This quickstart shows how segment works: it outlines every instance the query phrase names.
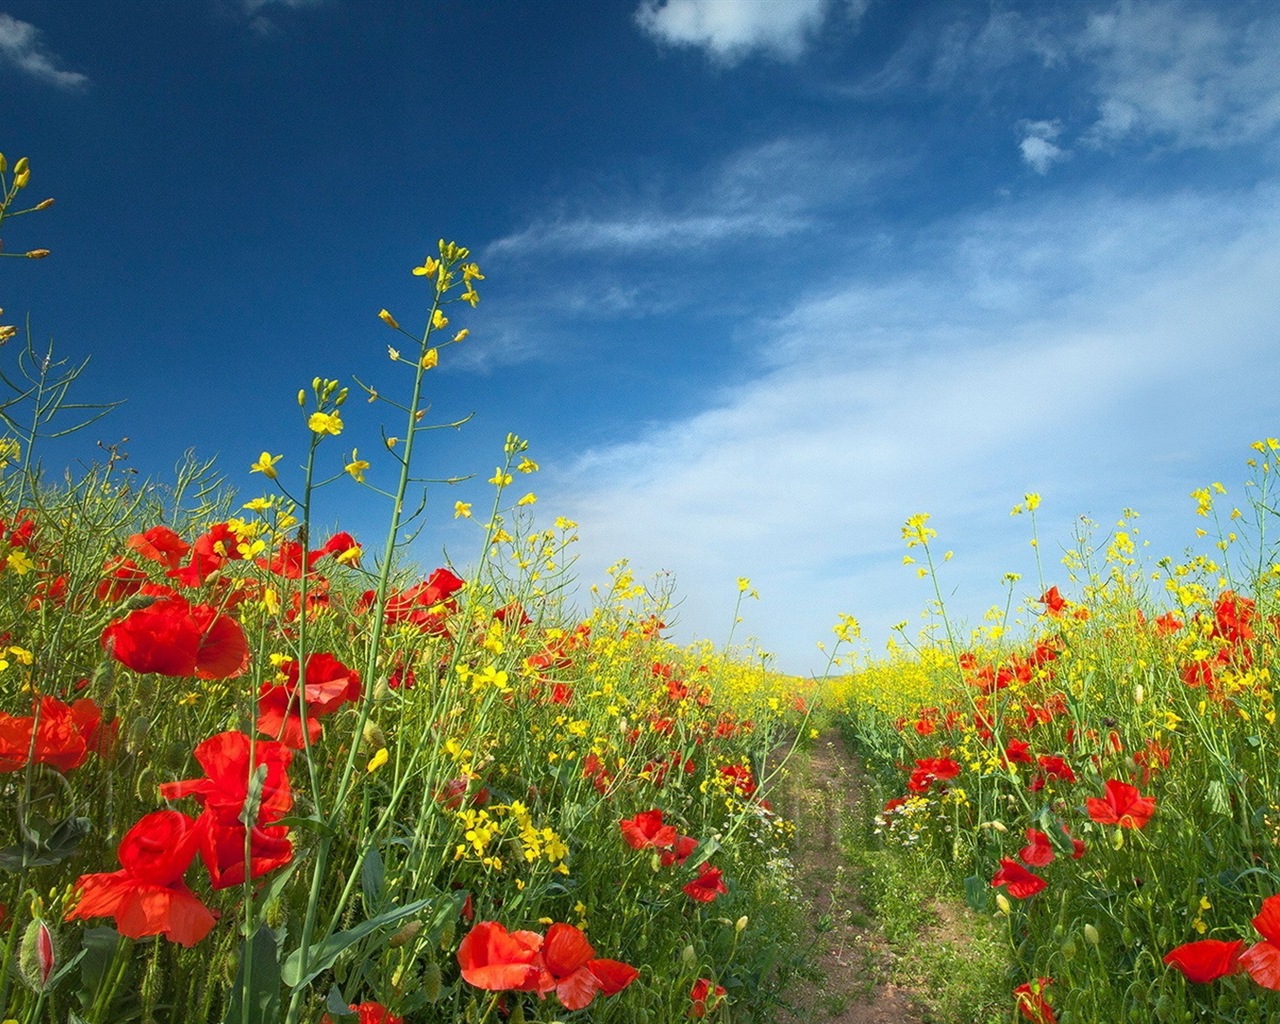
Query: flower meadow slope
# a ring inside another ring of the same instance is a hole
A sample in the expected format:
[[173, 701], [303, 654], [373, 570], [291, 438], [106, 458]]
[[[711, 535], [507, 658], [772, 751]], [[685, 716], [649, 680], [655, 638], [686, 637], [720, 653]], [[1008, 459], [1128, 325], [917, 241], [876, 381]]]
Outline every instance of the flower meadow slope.
[[[1130, 511], [1101, 543], [1084, 531], [1063, 561], [1063, 584], [1043, 587], [1032, 631], [1015, 640], [999, 613], [964, 646], [944, 616], [921, 645], [893, 647], [889, 660], [864, 665], [833, 684], [834, 695], [882, 787], [885, 800], [875, 828], [885, 844], [950, 876], [975, 910], [1004, 920], [1011, 952], [1010, 1012], [1039, 1024], [1108, 1021], [1269, 1021], [1280, 1015], [1280, 811], [1273, 679], [1280, 650], [1280, 555], [1273, 540], [1280, 441], [1268, 439], [1254, 443], [1245, 505], [1219, 510], [1227, 490], [1219, 484], [1193, 493], [1197, 515], [1220, 524], [1214, 552], [1143, 567], [1135, 559], [1137, 529]], [[926, 516], [909, 520], [903, 533], [923, 576], [937, 576]], [[1014, 513], [1034, 513], [1039, 497], [1030, 494]]]
[[[428, 438], [426, 387], [443, 351], [469, 335], [449, 321], [476, 308], [483, 275], [465, 248], [446, 242], [412, 272], [424, 285], [424, 329], [412, 335], [385, 309], [376, 328], [397, 334], [389, 356], [402, 392], [394, 399], [354, 382], [397, 417], [380, 449], [398, 483], [386, 490], [365, 484], [371, 461], [338, 446], [349, 387], [318, 377], [298, 394], [298, 434], [307, 469], [302, 479], [285, 479], [269, 451], [253, 465], [268, 493], [233, 503], [205, 465], [188, 464], [171, 485], [139, 485], [118, 473], [116, 461], [54, 487], [37, 474], [31, 452], [82, 406], [43, 405], [25, 420], [13, 408], [73, 383], [77, 372], [27, 345], [14, 372], [36, 386], [3, 409], [12, 433], [0, 446], [0, 791], [0, 940], [8, 969], [0, 975], [0, 1019], [24, 1022], [441, 1022], [445, 1021], [763, 1019], [797, 961], [785, 946], [793, 901], [784, 866], [789, 827], [766, 799], [781, 734], [795, 731], [797, 682], [765, 671], [758, 660], [666, 643], [663, 610], [620, 564], [590, 613], [578, 615], [558, 601], [572, 557], [573, 523], [539, 529], [529, 515], [532, 494], [512, 501], [509, 488], [538, 470], [523, 439], [508, 437], [487, 522], [460, 503], [454, 513], [477, 523], [475, 562], [418, 571], [403, 556], [415, 519], [414, 448]], [[363, 486], [386, 503], [388, 528], [381, 542], [319, 530], [326, 486]], [[28, 180], [0, 161], [5, 215]]]

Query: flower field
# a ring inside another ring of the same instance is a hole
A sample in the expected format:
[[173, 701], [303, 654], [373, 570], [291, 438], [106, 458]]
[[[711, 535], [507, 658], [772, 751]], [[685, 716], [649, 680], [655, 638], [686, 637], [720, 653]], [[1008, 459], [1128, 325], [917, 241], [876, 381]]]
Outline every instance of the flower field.
[[[923, 870], [945, 872], [973, 909], [1003, 919], [1011, 960], [1009, 1018], [1063, 1024], [1109, 1021], [1270, 1021], [1280, 1016], [1280, 802], [1273, 675], [1280, 641], [1280, 560], [1273, 537], [1280, 440], [1253, 443], [1243, 501], [1234, 508], [1220, 483], [1193, 493], [1198, 530], [1213, 552], [1141, 564], [1131, 511], [1101, 540], [1083, 531], [1057, 570], [1060, 585], [1042, 579], [1031, 631], [1006, 629], [1007, 608], [969, 638], [957, 637], [937, 598], [938, 621], [922, 644], [896, 644], [889, 659], [862, 665], [832, 685], [832, 692], [885, 797], [875, 831], [885, 845], [918, 858]], [[915, 516], [903, 527], [909, 555], [923, 577], [945, 573], [927, 516]], [[1033, 518], [1039, 498], [1030, 494], [1013, 512]]]
[[[107, 411], [66, 398], [79, 370], [15, 341], [5, 365], [0, 513], [0, 936], [0, 1020], [19, 1022], [350, 1022], [763, 1020], [800, 957], [787, 943], [792, 901], [784, 868], [789, 825], [768, 806], [767, 788], [804, 712], [803, 685], [736, 654], [664, 641], [666, 607], [621, 565], [586, 613], [561, 601], [575, 540], [572, 522], [539, 527], [522, 484], [539, 470], [524, 440], [508, 436], [486, 515], [460, 503], [451, 511], [476, 523], [475, 555], [467, 565], [415, 567], [406, 553], [424, 487], [415, 480], [415, 448], [427, 440], [430, 373], [466, 335], [484, 276], [465, 248], [444, 242], [417, 268], [425, 310], [412, 334], [386, 309], [371, 317], [371, 350], [391, 331], [398, 393], [352, 384], [391, 416], [379, 452], [399, 477], [391, 490], [374, 489], [342, 423], [349, 386], [318, 377], [297, 393], [297, 438], [306, 472], [291, 480], [268, 451], [251, 468], [263, 489], [248, 500], [218, 485], [214, 466], [188, 463], [173, 481], [139, 484], [119, 471], [116, 459], [55, 484], [36, 470], [42, 443]], [[326, 487], [363, 487], [388, 510], [384, 538], [324, 532]], [[31, 168], [0, 160], [1, 220], [44, 208], [18, 209]]]

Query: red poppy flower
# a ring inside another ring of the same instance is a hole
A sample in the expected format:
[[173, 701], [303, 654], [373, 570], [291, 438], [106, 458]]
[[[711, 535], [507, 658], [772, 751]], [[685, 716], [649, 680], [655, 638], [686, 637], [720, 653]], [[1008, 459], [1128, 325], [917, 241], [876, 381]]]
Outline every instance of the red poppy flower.
[[1135, 786], [1115, 780], [1107, 780], [1105, 784], [1106, 794], [1103, 798], [1086, 798], [1086, 808], [1091, 819], [1101, 824], [1113, 824], [1128, 828], [1143, 828], [1156, 809], [1156, 798], [1142, 796]]
[[[257, 824], [269, 824], [284, 816], [292, 806], [292, 795], [287, 771], [294, 753], [283, 744], [267, 740], [252, 741], [243, 733], [231, 731], [218, 734], [203, 741], [194, 749], [194, 756], [207, 773], [204, 778], [160, 784], [159, 789], [164, 799], [175, 800], [187, 795], [194, 796], [221, 824], [230, 826], [239, 822], [248, 793], [250, 780], [257, 768], [266, 767], [260, 790]], [[250, 759], [251, 742], [254, 755]]]
[[721, 765], [718, 770], [721, 777], [728, 780], [733, 789], [745, 797], [751, 797], [758, 789], [752, 772], [749, 766], [737, 764]]
[[1175, 967], [1191, 982], [1205, 984], [1222, 977], [1238, 973], [1244, 969], [1240, 961], [1246, 940], [1240, 939], [1231, 942], [1218, 940], [1202, 940], [1184, 944], [1172, 950], [1164, 956], [1163, 962]]
[[[389, 595], [385, 608], [385, 620], [388, 625], [407, 622], [430, 634], [442, 634], [447, 631], [445, 619], [456, 607], [456, 602], [451, 600], [452, 596], [464, 586], [464, 581], [445, 568], [437, 568], [427, 579], [405, 590]], [[374, 592], [366, 592], [357, 610], [367, 609], [373, 602]]]
[[80, 766], [90, 753], [108, 754], [113, 748], [119, 725], [118, 718], [105, 726], [102, 721], [102, 709], [91, 699], [80, 699], [69, 705], [55, 698], [46, 696], [39, 701], [35, 730], [35, 762], [49, 765], [64, 773]]
[[[358, 1004], [349, 1004], [349, 1008], [357, 1015], [357, 1024], [404, 1024], [405, 1018], [392, 1014], [382, 1004], [375, 1002], [366, 1002]], [[322, 1024], [334, 1024], [333, 1019], [326, 1013], [322, 1018]]]
[[913, 792], [918, 792], [922, 793], [928, 791], [934, 781], [952, 779], [960, 773], [960, 765], [952, 758], [937, 758], [917, 759], [916, 767], [908, 781], [907, 788]]
[[264, 570], [287, 579], [300, 579], [302, 575], [303, 555], [303, 546], [297, 541], [284, 540], [279, 542], [271, 549], [269, 558], [258, 558], [255, 563]]
[[1053, 983], [1051, 978], [1041, 977], [1032, 982], [1025, 983], [1017, 987], [1013, 991], [1017, 1008], [1022, 1016], [1034, 1024], [1056, 1024], [1056, 1018], [1050, 1005], [1044, 998], [1043, 993], [1047, 987]]
[[[302, 691], [306, 706], [306, 724], [309, 744], [315, 744], [323, 731], [318, 717], [337, 711], [344, 703], [357, 701], [361, 694], [360, 675], [327, 653], [318, 653], [307, 656]], [[290, 659], [281, 666], [287, 680], [282, 684], [264, 683], [260, 692], [258, 730], [296, 749], [303, 748], [302, 719], [297, 686], [299, 673], [296, 660]]]
[[1013, 739], [1007, 742], [1005, 746], [1005, 760], [1007, 764], [1016, 763], [1024, 763], [1029, 764], [1033, 763], [1028, 741]]
[[1256, 983], [1270, 989], [1280, 990], [1280, 895], [1274, 895], [1264, 900], [1258, 915], [1253, 918], [1253, 925], [1264, 938], [1241, 955], [1240, 962]]
[[713, 983], [710, 979], [699, 978], [691, 988], [689, 996], [691, 1003], [688, 1016], [692, 1018], [704, 1018], [708, 1012], [714, 1010], [726, 993], [725, 987]]
[[1052, 617], [1059, 617], [1069, 604], [1061, 594], [1058, 587], [1054, 585], [1042, 594], [1037, 603], [1045, 604], [1045, 612]]
[[698, 877], [682, 886], [682, 891], [691, 898], [699, 902], [712, 903], [719, 895], [727, 894], [729, 890], [723, 879], [723, 871], [704, 862], [698, 866]]
[[178, 569], [182, 559], [191, 551], [191, 546], [170, 528], [160, 525], [139, 534], [134, 534], [125, 540], [126, 546], [140, 555], [163, 565], [168, 569]]
[[535, 990], [539, 977], [538, 953], [543, 943], [542, 935], [526, 931], [508, 932], [502, 923], [486, 921], [476, 924], [460, 943], [457, 956], [463, 979], [473, 986], [490, 991], [521, 990]]
[[540, 952], [541, 966], [537, 986], [540, 996], [554, 990], [559, 1000], [566, 1009], [577, 1010], [588, 1006], [599, 992], [607, 997], [623, 990], [639, 975], [633, 966], [615, 960], [594, 958], [595, 951], [581, 930], [567, 923], [554, 923], [548, 930]]
[[360, 545], [350, 533], [343, 531], [331, 536], [322, 547], [310, 553], [308, 557], [308, 568], [312, 568], [317, 560], [326, 556], [331, 556], [344, 564], [358, 566], [362, 549]]
[[532, 624], [533, 620], [518, 601], [514, 601], [493, 611], [494, 619], [504, 624], [518, 629]]
[[1071, 767], [1061, 756], [1051, 755], [1040, 755], [1037, 760], [1040, 766], [1047, 775], [1068, 782], [1074, 782], [1078, 779]]
[[293, 848], [288, 836], [289, 830], [286, 825], [255, 826], [249, 836], [248, 860], [246, 861], [246, 828], [238, 822], [231, 824], [221, 822], [207, 809], [202, 816], [206, 820], [200, 853], [214, 890], [243, 885], [246, 879], [246, 863], [248, 864], [248, 877], [256, 879], [292, 861]]
[[991, 885], [995, 887], [1006, 885], [1010, 896], [1019, 899], [1026, 899], [1046, 888], [1048, 883], [1042, 878], [1027, 870], [1012, 859], [1002, 858], [1000, 862], [1001, 866], [992, 878]]
[[1239, 643], [1256, 637], [1251, 625], [1256, 617], [1256, 605], [1254, 601], [1228, 590], [1223, 592], [1215, 604], [1214, 612], [1215, 618], [1214, 635], [1233, 643]]
[[102, 633], [101, 644], [110, 655], [134, 671], [172, 676], [195, 676], [202, 679], [220, 679], [238, 677], [248, 666], [250, 654], [246, 638], [239, 624], [210, 605], [192, 605], [181, 596], [170, 596], [133, 611], [123, 619], [109, 624]]
[[699, 841], [691, 837], [680, 835], [675, 841], [673, 848], [661, 854], [660, 861], [662, 866], [683, 865], [687, 859], [694, 851]]
[[650, 811], [638, 813], [632, 819], [624, 819], [619, 823], [622, 835], [627, 844], [637, 850], [651, 847], [661, 849], [670, 849], [674, 847], [677, 837], [677, 831], [674, 825], [662, 825], [663, 811], [655, 809]]
[[117, 852], [123, 870], [111, 873], [82, 875], [75, 884], [81, 896], [65, 920], [112, 916], [120, 933], [133, 939], [162, 934], [169, 940], [190, 947], [205, 937], [215, 924], [215, 915], [187, 887], [182, 879], [193, 859], [202, 836], [196, 821], [177, 811], [163, 810], [145, 815], [124, 837]]
[[103, 568], [104, 577], [100, 582], [94, 594], [99, 602], [116, 602], [136, 593], [148, 578], [145, 572], [139, 568], [132, 558], [120, 557], [108, 561]]
[[35, 720], [29, 716], [12, 716], [6, 713], [0, 712], [0, 773], [5, 773], [18, 771], [25, 767], [30, 756], [32, 732]]
[[1047, 865], [1055, 859], [1055, 854], [1047, 833], [1033, 828], [1026, 828], [1024, 833], [1029, 843], [1019, 853], [1020, 859], [1030, 867], [1042, 867]]
[[92, 699], [80, 699], [69, 705], [51, 696], [44, 696], [37, 702], [33, 716], [16, 716], [0, 713], [0, 773], [16, 771], [25, 767], [30, 757], [36, 763], [46, 764], [64, 773], [79, 767], [91, 753], [108, 754], [112, 749], [118, 730], [118, 718], [105, 726], [102, 722], [102, 710]]

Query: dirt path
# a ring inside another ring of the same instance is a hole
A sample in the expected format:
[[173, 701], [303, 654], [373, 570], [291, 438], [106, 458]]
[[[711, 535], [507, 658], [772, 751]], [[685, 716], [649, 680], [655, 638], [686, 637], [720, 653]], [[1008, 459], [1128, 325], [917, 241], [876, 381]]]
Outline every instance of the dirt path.
[[817, 944], [818, 965], [824, 978], [797, 995], [795, 1013], [779, 1015], [778, 1024], [919, 1024], [923, 1018], [914, 1010], [908, 993], [886, 980], [893, 956], [860, 903], [855, 883], [841, 853], [841, 831], [859, 797], [853, 763], [838, 731], [830, 728], [813, 741], [812, 750], [792, 762], [792, 817], [798, 826], [794, 858], [802, 891], [810, 905], [810, 927]]

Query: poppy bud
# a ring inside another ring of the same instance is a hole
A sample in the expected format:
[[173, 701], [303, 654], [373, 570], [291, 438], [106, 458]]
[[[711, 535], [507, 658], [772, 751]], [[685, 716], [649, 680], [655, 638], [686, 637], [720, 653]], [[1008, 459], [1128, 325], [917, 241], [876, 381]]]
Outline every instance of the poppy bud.
[[1010, 915], [1011, 911], [1011, 905], [1006, 896], [1002, 893], [996, 893], [995, 900], [1000, 913], [1006, 916]]
[[24, 933], [19, 954], [19, 970], [24, 981], [36, 992], [46, 992], [50, 986], [57, 960], [57, 952], [53, 934], [43, 919], [37, 915], [31, 922]]
[[388, 945], [393, 948], [397, 948], [406, 944], [416, 937], [423, 928], [423, 923], [419, 920], [413, 920], [406, 924], [388, 939]]
[[1145, 692], [1142, 684], [1138, 684], [1135, 688], [1134, 695], [1135, 704], [1140, 705], [1143, 703]]
[[440, 997], [442, 985], [442, 973], [439, 964], [432, 960], [426, 964], [423, 971], [421, 985], [421, 991], [429, 1003], [435, 1003]]
[[387, 746], [385, 735], [379, 726], [374, 722], [370, 720], [364, 726], [362, 732], [362, 737], [367, 745], [376, 751]]
[[1086, 939], [1091, 945], [1097, 946], [1100, 941], [1100, 937], [1096, 927], [1087, 922], [1083, 927], [1083, 931]]
[[749, 922], [748, 916], [744, 915], [738, 919], [735, 924], [735, 931], [739, 934], [745, 930]]

